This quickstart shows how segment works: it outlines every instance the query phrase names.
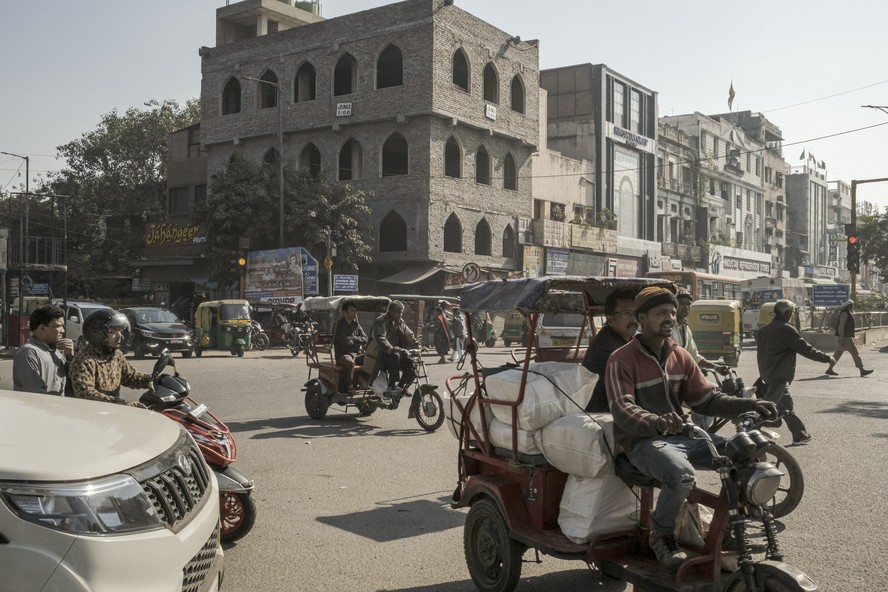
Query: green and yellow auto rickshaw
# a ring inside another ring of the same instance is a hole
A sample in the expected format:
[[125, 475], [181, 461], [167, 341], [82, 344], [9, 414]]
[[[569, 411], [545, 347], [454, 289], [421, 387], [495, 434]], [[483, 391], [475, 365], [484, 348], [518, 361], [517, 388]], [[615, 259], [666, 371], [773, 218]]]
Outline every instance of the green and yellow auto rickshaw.
[[246, 350], [250, 349], [251, 341], [251, 321], [249, 303], [245, 300], [230, 299], [204, 302], [199, 304], [195, 312], [195, 339], [194, 352], [199, 358], [204, 350], [213, 349], [227, 350], [233, 355], [243, 357]]
[[708, 360], [718, 360], [722, 358], [727, 365], [735, 366], [739, 363], [739, 359], [742, 349], [742, 328], [741, 317], [742, 313], [740, 302], [735, 300], [697, 300], [692, 304], [688, 318], [688, 324], [693, 334], [699, 353]]

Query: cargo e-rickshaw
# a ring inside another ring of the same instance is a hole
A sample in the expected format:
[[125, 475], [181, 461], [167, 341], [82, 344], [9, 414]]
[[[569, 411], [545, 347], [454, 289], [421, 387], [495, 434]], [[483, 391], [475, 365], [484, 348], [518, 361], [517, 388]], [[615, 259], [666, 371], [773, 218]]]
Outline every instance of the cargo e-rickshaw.
[[252, 328], [249, 303], [245, 300], [229, 299], [225, 300], [208, 301], [200, 303], [195, 312], [194, 330], [195, 336], [194, 354], [198, 357], [202, 356], [203, 351], [214, 349], [227, 350], [232, 354], [242, 358], [246, 350], [250, 349]]
[[[465, 289], [460, 304], [466, 315], [479, 310], [503, 311], [517, 309], [527, 315], [530, 324], [529, 345], [520, 370], [483, 371], [470, 334], [468, 350], [473, 371], [470, 375], [447, 378], [451, 423], [456, 423], [459, 441], [458, 484], [452, 496], [453, 508], [468, 508], [463, 538], [468, 572], [480, 592], [512, 592], [520, 580], [522, 557], [528, 549], [557, 558], [583, 561], [606, 575], [632, 584], [635, 589], [663, 591], [784, 592], [814, 591], [818, 588], [803, 572], [782, 562], [775, 523], [766, 506], [778, 489], [782, 473], [770, 463], [759, 460], [770, 443], [753, 425], [762, 418], [740, 417], [736, 433], [728, 439], [724, 453], [719, 453], [706, 431], [686, 422], [684, 435], [707, 441], [721, 485], [717, 493], [696, 485], [687, 500], [713, 511], [708, 530], [698, 532], [698, 539], [682, 543], [689, 556], [676, 569], [660, 565], [648, 544], [656, 482], [639, 473], [623, 455], [616, 455], [606, 429], [610, 414], [580, 414], [583, 437], [593, 430], [597, 435], [593, 446], [570, 445], [560, 448], [596, 459], [596, 473], [587, 478], [560, 470], [551, 454], [520, 451], [519, 440], [527, 446], [520, 424], [526, 417], [525, 398], [535, 399], [537, 386], [530, 389], [532, 349], [540, 313], [578, 312], [575, 295], [581, 293], [586, 311], [604, 303], [608, 294], [615, 289], [638, 289], [652, 284], [672, 286], [654, 278], [573, 277], [565, 276], [485, 282]], [[752, 558], [763, 550], [750, 546], [748, 530], [755, 521], [760, 521], [766, 541], [763, 558]], [[567, 535], [561, 524], [576, 524], [581, 508], [588, 536]], [[511, 437], [494, 444], [495, 425], [509, 429]], [[492, 396], [494, 384], [515, 387], [507, 395]], [[729, 529], [737, 550], [722, 549]], [[595, 489], [601, 485], [596, 496], [580, 495], [590, 483]], [[609, 493], [620, 493], [629, 503], [616, 504]], [[491, 380], [505, 372], [519, 372], [520, 380], [513, 376]], [[532, 437], [544, 451], [545, 428], [541, 438]]]
[[[357, 307], [357, 319], [369, 337], [373, 321], [387, 310], [390, 299], [383, 296], [354, 296], [312, 297], [304, 301], [303, 308], [316, 323], [312, 346], [306, 350], [306, 361], [309, 368], [309, 377], [302, 390], [305, 394], [304, 404], [309, 417], [319, 420], [325, 417], [332, 406], [340, 406], [345, 413], [352, 407], [363, 417], [371, 415], [378, 409], [394, 410], [398, 408], [402, 399], [410, 395], [408, 418], [415, 418], [420, 427], [430, 432], [439, 428], [444, 423], [443, 404], [436, 385], [429, 383], [421, 348], [408, 351], [416, 375], [412, 383], [403, 389], [379, 392], [374, 387], [373, 382], [381, 372], [357, 363], [354, 368], [354, 381], [347, 394], [339, 393], [340, 375], [344, 368], [336, 364], [333, 340], [337, 323], [342, 317], [342, 310], [345, 304], [352, 303]], [[387, 379], [383, 375], [382, 380], [387, 383]]]
[[733, 300], [698, 300], [692, 303], [688, 317], [688, 324], [692, 332], [699, 353], [708, 360], [716, 360], [723, 359], [725, 364], [737, 367], [742, 349], [742, 309], [739, 301]]

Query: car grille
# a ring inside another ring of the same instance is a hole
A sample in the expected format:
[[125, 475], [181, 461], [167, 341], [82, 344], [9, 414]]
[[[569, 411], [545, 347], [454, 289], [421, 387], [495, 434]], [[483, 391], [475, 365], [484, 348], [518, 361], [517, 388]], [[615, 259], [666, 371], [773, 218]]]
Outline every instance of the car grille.
[[204, 581], [214, 561], [219, 541], [220, 530], [218, 524], [210, 537], [194, 557], [187, 563], [183, 569], [182, 592], [196, 592]]
[[[188, 523], [190, 515], [200, 504], [209, 484], [209, 470], [203, 459], [199, 450], [190, 438], [186, 438], [169, 452], [173, 460], [165, 469], [151, 477], [139, 480], [143, 490], [151, 501], [159, 518], [168, 528], [176, 530]], [[188, 470], [182, 468], [177, 460], [183, 455], [188, 459]]]

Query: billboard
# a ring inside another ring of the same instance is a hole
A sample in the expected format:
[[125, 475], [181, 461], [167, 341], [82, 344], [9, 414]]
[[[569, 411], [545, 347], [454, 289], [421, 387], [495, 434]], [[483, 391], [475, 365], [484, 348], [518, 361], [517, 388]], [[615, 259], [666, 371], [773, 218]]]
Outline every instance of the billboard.
[[303, 249], [299, 247], [285, 248], [261, 251], [250, 251], [248, 258], [247, 271], [245, 287], [245, 296], [247, 300], [258, 302], [278, 302], [297, 303], [302, 302], [304, 293], [303, 288]]

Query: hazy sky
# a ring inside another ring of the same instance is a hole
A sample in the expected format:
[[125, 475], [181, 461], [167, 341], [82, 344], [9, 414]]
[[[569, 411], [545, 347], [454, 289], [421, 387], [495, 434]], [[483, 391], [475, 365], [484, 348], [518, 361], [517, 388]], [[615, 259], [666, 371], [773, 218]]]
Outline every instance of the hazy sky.
[[[699, 111], [707, 115], [727, 111], [727, 93], [732, 80], [736, 93], [733, 109], [759, 111], [782, 129], [787, 163], [796, 166], [804, 149], [826, 163], [828, 180], [888, 178], [888, 124], [852, 133], [843, 133], [888, 122], [888, 113], [860, 105], [888, 105], [888, 5], [882, 1], [788, 0], [780, 2], [756, 0], [730, 4], [711, 0], [601, 2], [597, 0], [455, 0], [455, 4], [509, 33], [540, 41], [540, 68], [549, 68], [580, 63], [602, 63], [658, 93], [661, 116]], [[226, 0], [72, 0], [5, 1], [0, 9], [0, 151], [31, 156], [31, 179], [64, 165], [55, 159], [56, 147], [94, 129], [103, 113], [137, 106], [152, 98], [184, 100], [200, 95], [200, 47], [215, 45], [215, 12]], [[325, 0], [321, 13], [328, 18], [390, 3], [385, 0]], [[0, 155], [0, 190], [7, 190], [25, 178], [21, 159]], [[860, 186], [859, 197], [888, 207], [888, 183]]]

